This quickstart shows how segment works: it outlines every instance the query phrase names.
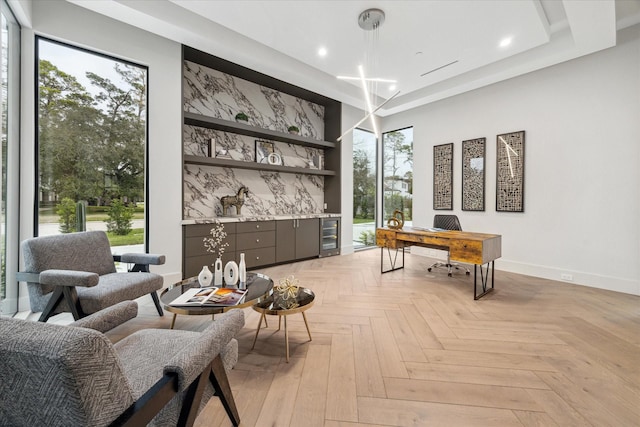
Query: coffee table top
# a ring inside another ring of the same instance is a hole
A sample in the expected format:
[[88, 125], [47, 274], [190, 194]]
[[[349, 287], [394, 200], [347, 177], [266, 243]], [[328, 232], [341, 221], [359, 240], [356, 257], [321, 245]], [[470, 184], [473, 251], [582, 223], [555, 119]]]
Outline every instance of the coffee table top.
[[279, 294], [275, 292], [254, 305], [253, 310], [266, 314], [273, 315], [286, 315], [303, 312], [313, 305], [315, 297], [313, 291], [307, 288], [300, 287], [295, 296], [285, 299]]
[[247, 290], [243, 302], [237, 305], [231, 306], [172, 306], [169, 304], [189, 288], [200, 287], [197, 277], [186, 278], [161, 292], [160, 299], [164, 306], [165, 310], [176, 314], [193, 315], [201, 315], [222, 313], [232, 309], [248, 307], [260, 302], [270, 294], [273, 288], [273, 280], [264, 274], [258, 273], [247, 272]]

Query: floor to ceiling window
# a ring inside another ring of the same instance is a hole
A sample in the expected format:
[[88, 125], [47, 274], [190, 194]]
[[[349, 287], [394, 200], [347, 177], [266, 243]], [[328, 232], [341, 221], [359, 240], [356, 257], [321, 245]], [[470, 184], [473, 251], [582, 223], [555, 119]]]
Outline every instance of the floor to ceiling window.
[[405, 224], [410, 225], [412, 221], [413, 161], [413, 127], [409, 127], [403, 129], [387, 132], [382, 134], [383, 160], [383, 220], [391, 217], [396, 209], [404, 213]]
[[106, 230], [114, 253], [145, 251], [145, 181], [147, 138], [147, 68], [127, 62], [39, 37], [36, 42], [38, 74], [38, 133], [37, 209], [36, 227], [38, 236], [87, 230]]
[[0, 75], [1, 83], [0, 106], [1, 110], [0, 179], [1, 212], [0, 235], [0, 262], [1, 266], [0, 289], [0, 315], [9, 315], [17, 312], [17, 288], [14, 275], [17, 269], [18, 261], [16, 252], [7, 248], [17, 248], [18, 240], [19, 145], [19, 133], [20, 37], [20, 28], [7, 3], [3, 0], [0, 4], [0, 18], [1, 22], [0, 35]]
[[360, 129], [355, 129], [353, 133], [353, 245], [355, 249], [363, 248], [375, 245], [376, 209], [376, 203], [377, 149], [377, 138], [373, 132]]

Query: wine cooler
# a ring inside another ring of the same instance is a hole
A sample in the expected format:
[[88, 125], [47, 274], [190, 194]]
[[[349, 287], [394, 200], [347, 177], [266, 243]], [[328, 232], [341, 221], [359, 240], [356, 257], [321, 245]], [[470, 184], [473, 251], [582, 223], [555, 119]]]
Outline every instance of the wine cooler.
[[321, 231], [320, 242], [320, 257], [332, 256], [340, 254], [339, 231], [340, 218], [322, 218], [320, 230]]

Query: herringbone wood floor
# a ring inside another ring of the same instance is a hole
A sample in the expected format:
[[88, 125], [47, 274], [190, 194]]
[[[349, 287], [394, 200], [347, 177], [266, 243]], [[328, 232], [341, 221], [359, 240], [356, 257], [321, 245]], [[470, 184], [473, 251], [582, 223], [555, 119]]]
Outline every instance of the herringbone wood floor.
[[[495, 292], [476, 302], [472, 296], [472, 277], [459, 273], [450, 279], [444, 270], [425, 272], [432, 260], [408, 254], [405, 270], [380, 275], [380, 251], [371, 249], [351, 255], [314, 260], [264, 269], [274, 280], [292, 274], [316, 293], [316, 304], [306, 312], [314, 341], [309, 342], [301, 314], [288, 317], [292, 360], [285, 364], [284, 331], [276, 332], [278, 318], [270, 317], [269, 328], [261, 330], [255, 350], [250, 349], [260, 315], [246, 308], [246, 325], [239, 336], [240, 350], [239, 362], [229, 376], [243, 426], [577, 426], [640, 426], [640, 297], [496, 271]], [[149, 327], [169, 328], [171, 314], [159, 319], [149, 298], [142, 299], [139, 317], [111, 333], [114, 340], [134, 329]], [[198, 418], [196, 426], [228, 426], [229, 422], [218, 400], [213, 398]], [[175, 328], [203, 329], [210, 320], [209, 316], [195, 317], [179, 316]]]

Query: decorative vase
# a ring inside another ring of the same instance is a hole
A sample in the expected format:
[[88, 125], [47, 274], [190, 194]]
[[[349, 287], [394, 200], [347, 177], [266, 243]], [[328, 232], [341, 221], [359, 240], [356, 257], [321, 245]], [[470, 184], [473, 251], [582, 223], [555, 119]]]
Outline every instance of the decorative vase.
[[224, 281], [226, 286], [233, 286], [237, 284], [238, 278], [238, 264], [234, 261], [230, 261], [225, 265], [224, 272]]
[[238, 268], [238, 277], [240, 284], [241, 289], [247, 288], [246, 287], [246, 271], [245, 254], [241, 252], [240, 257], [240, 262]]
[[207, 268], [209, 267], [205, 265], [202, 269], [198, 276], [198, 281], [201, 287], [208, 287], [210, 286], [213, 279], [213, 275], [212, 272]]
[[218, 287], [222, 286], [223, 282], [223, 278], [222, 263], [221, 258], [217, 258], [214, 264], [214, 286]]

